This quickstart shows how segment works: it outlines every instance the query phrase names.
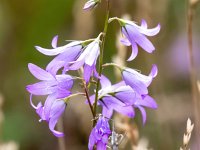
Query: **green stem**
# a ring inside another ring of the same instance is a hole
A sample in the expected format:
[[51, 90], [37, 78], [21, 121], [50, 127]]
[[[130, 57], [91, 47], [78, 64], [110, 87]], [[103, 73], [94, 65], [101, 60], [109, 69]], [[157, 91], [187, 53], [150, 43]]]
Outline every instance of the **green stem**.
[[[107, 6], [106, 15], [104, 27], [102, 38], [102, 42], [100, 48], [99, 64], [99, 69], [98, 73], [100, 77], [102, 73], [102, 71], [103, 57], [103, 53], [104, 49], [106, 36], [108, 27], [108, 23], [110, 10], [110, 0], [106, 0], [107, 2]], [[97, 109], [98, 93], [100, 85], [100, 79], [98, 79], [97, 82], [96, 89], [95, 98], [95, 102], [93, 108], [94, 106], [94, 114], [96, 117]], [[96, 120], [93, 120], [93, 127], [95, 126], [96, 122]]]

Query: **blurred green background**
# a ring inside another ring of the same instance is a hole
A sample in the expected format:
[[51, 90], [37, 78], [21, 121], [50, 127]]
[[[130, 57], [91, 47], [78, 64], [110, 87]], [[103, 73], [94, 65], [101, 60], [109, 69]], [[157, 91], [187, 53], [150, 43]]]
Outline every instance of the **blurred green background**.
[[[3, 101], [2, 109], [4, 118], [1, 124], [0, 143], [11, 141], [15, 141], [19, 146], [19, 150], [54, 150], [58, 149], [58, 141], [51, 133], [46, 122], [39, 123], [39, 118], [29, 103], [29, 94], [25, 89], [25, 85], [37, 82], [27, 69], [27, 64], [31, 62], [44, 68], [52, 58], [44, 55], [35, 50], [34, 46], [39, 45], [46, 48], [50, 48], [51, 39], [56, 35], [59, 35], [59, 45], [66, 44], [65, 40], [84, 40], [96, 37], [103, 28], [105, 13], [105, 4], [103, 3], [92, 12], [86, 12], [81, 9], [87, 0], [34, 0], [30, 1], [26, 0], [0, 0], [0, 94]], [[146, 125], [142, 126], [141, 121], [141, 117], [138, 111], [134, 120], [138, 125], [140, 136], [148, 139], [150, 147], [156, 150], [173, 150], [178, 149], [182, 144], [182, 137], [185, 130], [186, 121], [188, 117], [192, 118], [192, 107], [190, 91], [190, 85], [188, 73], [187, 22], [187, 5], [186, 0], [111, 0], [111, 16], [116, 16], [120, 17], [125, 14], [129, 14], [131, 19], [139, 23], [143, 18], [146, 19], [150, 28], [156, 26], [159, 22], [162, 28], [159, 34], [151, 39], [157, 49], [153, 54], [149, 54], [140, 49], [138, 57], [127, 65], [136, 68], [147, 74], [153, 63], [157, 64], [159, 69], [159, 74], [153, 83], [150, 88], [151, 94], [156, 100], [159, 106], [157, 111], [148, 110], [148, 119]], [[84, 100], [74, 99], [67, 107], [64, 117], [64, 126], [66, 147], [70, 150], [78, 150], [87, 149], [88, 138], [91, 126], [89, 108], [84, 104]], [[109, 26], [106, 44], [104, 62], [110, 62], [116, 53], [116, 38], [119, 27], [118, 23], [113, 23]], [[196, 66], [200, 65], [200, 7], [198, 5], [194, 19], [194, 46]], [[116, 82], [113, 71], [107, 69], [103, 72], [110, 77], [113, 83]], [[199, 79], [200, 68], [198, 67], [197, 71]], [[131, 54], [129, 49], [126, 59]], [[191, 148], [194, 142], [192, 137]], [[35, 98], [38, 100], [45, 98]]]

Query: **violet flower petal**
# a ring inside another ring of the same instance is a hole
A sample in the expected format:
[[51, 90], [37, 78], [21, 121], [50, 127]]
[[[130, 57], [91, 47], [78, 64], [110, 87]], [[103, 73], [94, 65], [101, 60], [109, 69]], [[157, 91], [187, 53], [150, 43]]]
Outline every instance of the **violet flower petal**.
[[140, 106], [138, 106], [139, 109], [142, 115], [143, 125], [145, 124], [146, 120], [146, 112], [144, 108]]
[[144, 97], [139, 99], [135, 102], [135, 106], [143, 106], [154, 109], [157, 109], [157, 104], [154, 99], [150, 96], [148, 95], [144, 95], [146, 96], [142, 96]]
[[57, 35], [52, 39], [52, 43], [51, 44], [53, 48], [57, 48], [58, 35]]
[[53, 49], [49, 49], [43, 48], [39, 46], [35, 46], [36, 49], [40, 52], [45, 55], [52, 56], [57, 55], [66, 51], [70, 49], [73, 50], [73, 47], [76, 46], [81, 46], [81, 42], [79, 41], [76, 41], [72, 42], [64, 46], [58, 47]]
[[49, 120], [50, 116], [51, 108], [53, 104], [56, 99], [56, 94], [52, 94], [48, 96], [44, 104], [44, 114], [47, 121]]
[[29, 63], [28, 66], [29, 70], [32, 74], [33, 76], [40, 80], [51, 80], [55, 78], [51, 75], [51, 74], [37, 66], [31, 63]]
[[[100, 53], [100, 51], [99, 42], [94, 41], [94, 44], [91, 48], [90, 46], [91, 51], [88, 55], [87, 59], [85, 61], [86, 64], [90, 66], [94, 65], [95, 63], [96, 65], [96, 61]], [[89, 45], [88, 48], [89, 50]]]
[[90, 66], [86, 64], [84, 66], [84, 78], [86, 82], [87, 83], [88, 83], [92, 74], [93, 68], [95, 67], [91, 66]]
[[130, 41], [126, 38], [121, 38], [120, 42], [124, 45], [126, 46], [130, 46], [131, 45]]
[[132, 61], [134, 58], [135, 60], [135, 58], [138, 54], [138, 47], [136, 43], [134, 42], [132, 42], [132, 51], [131, 55], [128, 59], [127, 61]]
[[65, 51], [57, 56], [47, 65], [46, 70], [50, 72], [54, 75], [55, 75], [60, 68], [65, 67], [65, 69], [69, 68], [70, 63], [68, 63], [73, 61], [79, 56], [82, 49], [82, 46], [81, 45], [77, 45], [75, 46], [74, 46], [65, 50]]
[[56, 100], [53, 104], [51, 108], [50, 117], [49, 123], [49, 127], [53, 134], [58, 137], [63, 137], [64, 135], [64, 133], [57, 131], [54, 129], [57, 122], [59, 118], [63, 113], [66, 107], [66, 105], [64, 101], [62, 100]]
[[134, 74], [127, 69], [127, 71], [123, 71], [122, 74], [123, 79], [127, 85], [131, 86], [133, 89], [134, 90], [140, 94], [148, 94], [148, 90], [147, 87], [143, 81], [142, 83], [141, 77], [143, 80], [143, 75], [140, 74], [135, 71]]
[[106, 150], [106, 144], [102, 143], [104, 142], [99, 141], [97, 144], [97, 150]]
[[[131, 39], [130, 43], [131, 41], [131, 43], [135, 42], [146, 51], [150, 53], [152, 53], [155, 49], [155, 48], [151, 42], [141, 33], [139, 32], [137, 28], [128, 24], [126, 24], [125, 27], [127, 32], [127, 35], [128, 33]], [[126, 32], [122, 32], [125, 33], [126, 33]]]
[[30, 85], [26, 86], [26, 90], [30, 93], [34, 95], [46, 95], [51, 94], [55, 92], [56, 92], [57, 88], [55, 85], [56, 85], [55, 82], [56, 81], [43, 81]]

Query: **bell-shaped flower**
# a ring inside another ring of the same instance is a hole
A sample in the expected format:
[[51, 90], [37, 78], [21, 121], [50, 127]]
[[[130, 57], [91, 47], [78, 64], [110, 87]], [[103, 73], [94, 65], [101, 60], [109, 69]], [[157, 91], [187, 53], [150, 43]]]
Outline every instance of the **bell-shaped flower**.
[[153, 98], [148, 95], [144, 95], [140, 96], [142, 95], [137, 95], [137, 97], [135, 103], [133, 105], [134, 108], [138, 108], [140, 111], [142, 115], [142, 120], [144, 125], [146, 121], [146, 112], [144, 108], [145, 107], [153, 109], [157, 109], [157, 104]]
[[92, 129], [89, 139], [88, 148], [89, 150], [93, 150], [94, 145], [96, 144], [96, 146], [97, 150], [106, 150], [107, 148], [108, 140], [109, 136], [111, 133], [110, 127], [109, 126], [108, 119], [102, 116], [100, 116], [95, 127]]
[[147, 88], [151, 83], [153, 79], [154, 78], [156, 77], [158, 70], [156, 65], [153, 65], [150, 73], [148, 76], [142, 74], [133, 69], [129, 68], [122, 69], [122, 77], [126, 84], [127, 85], [128, 85], [136, 92], [140, 95], [144, 95], [148, 94], [148, 90]]
[[70, 64], [68, 63], [75, 60], [80, 54], [84, 47], [82, 44], [82, 41], [75, 41], [63, 46], [57, 47], [57, 44], [58, 36], [55, 36], [52, 41], [52, 45], [53, 49], [48, 49], [37, 46], [34, 47], [37, 49], [37, 50], [45, 55], [52, 56], [57, 56], [47, 65], [46, 70], [51, 73], [55, 75], [59, 69], [63, 68], [64, 66], [63, 72], [66, 72], [68, 69]]
[[87, 83], [90, 79], [91, 75], [95, 69], [97, 59], [100, 53], [100, 36], [103, 34], [100, 34], [94, 41], [87, 45], [87, 46], [84, 50], [76, 60], [70, 63], [72, 65], [68, 68], [71, 70], [77, 70], [83, 66], [84, 68], [84, 78]]
[[48, 95], [44, 105], [44, 114], [45, 120], [49, 120], [50, 112], [51, 112], [51, 108], [55, 100], [58, 99], [64, 98], [70, 95], [71, 93], [70, 91], [73, 85], [73, 80], [71, 76], [63, 74], [61, 75], [55, 75], [55, 76], [48, 72], [44, 70], [33, 64], [29, 63], [28, 66], [29, 70], [32, 74], [34, 76], [38, 79], [42, 81], [39, 82], [31, 85], [26, 86], [26, 90], [33, 95]]
[[[123, 81], [113, 85], [111, 85], [110, 81], [104, 76], [102, 75], [100, 80], [102, 88], [98, 93], [99, 93], [98, 101], [98, 105], [101, 105], [103, 108], [102, 113], [105, 117], [110, 118], [111, 118], [112, 115], [114, 110], [120, 113], [129, 117], [134, 117], [135, 113], [133, 108], [132, 106], [135, 102], [135, 98], [136, 94], [131, 87], [125, 85], [125, 84]], [[95, 95], [92, 95], [90, 98], [91, 103], [94, 103], [95, 99]]]
[[160, 24], [158, 24], [155, 28], [149, 29], [148, 28], [147, 24], [145, 20], [142, 20], [141, 26], [139, 26], [135, 23], [133, 21], [125, 20], [115, 17], [114, 18], [110, 18], [110, 22], [113, 20], [118, 20], [122, 28], [122, 32], [125, 37], [125, 38], [121, 40], [122, 43], [127, 46], [132, 46], [132, 53], [128, 60], [129, 61], [133, 60], [137, 55], [138, 53], [138, 45], [143, 49], [149, 53], [152, 53], [155, 49], [155, 48], [152, 43], [148, 40], [146, 36], [153, 36], [159, 33], [160, 29]]
[[90, 0], [86, 2], [83, 9], [86, 10], [90, 10], [96, 7], [101, 1], [102, 0]]
[[49, 124], [49, 128], [53, 134], [57, 137], [63, 137], [64, 135], [64, 133], [60, 132], [55, 130], [55, 127], [59, 119], [65, 110], [66, 106], [66, 104], [63, 100], [59, 99], [54, 100], [52, 105], [48, 108], [50, 111], [49, 115], [47, 116], [45, 115], [45, 111], [47, 106], [43, 106], [41, 102], [36, 106], [32, 103], [32, 93], [31, 96], [30, 101], [33, 108], [35, 109], [37, 114], [39, 115], [41, 119], [39, 120], [41, 121], [43, 120], [48, 122]]

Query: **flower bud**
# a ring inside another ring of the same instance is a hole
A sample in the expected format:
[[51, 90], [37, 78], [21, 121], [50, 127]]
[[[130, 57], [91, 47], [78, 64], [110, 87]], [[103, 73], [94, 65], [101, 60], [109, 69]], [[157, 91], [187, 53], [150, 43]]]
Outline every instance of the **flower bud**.
[[88, 0], [90, 1], [86, 2], [83, 9], [86, 10], [90, 10], [96, 7], [101, 1], [102, 0]]

